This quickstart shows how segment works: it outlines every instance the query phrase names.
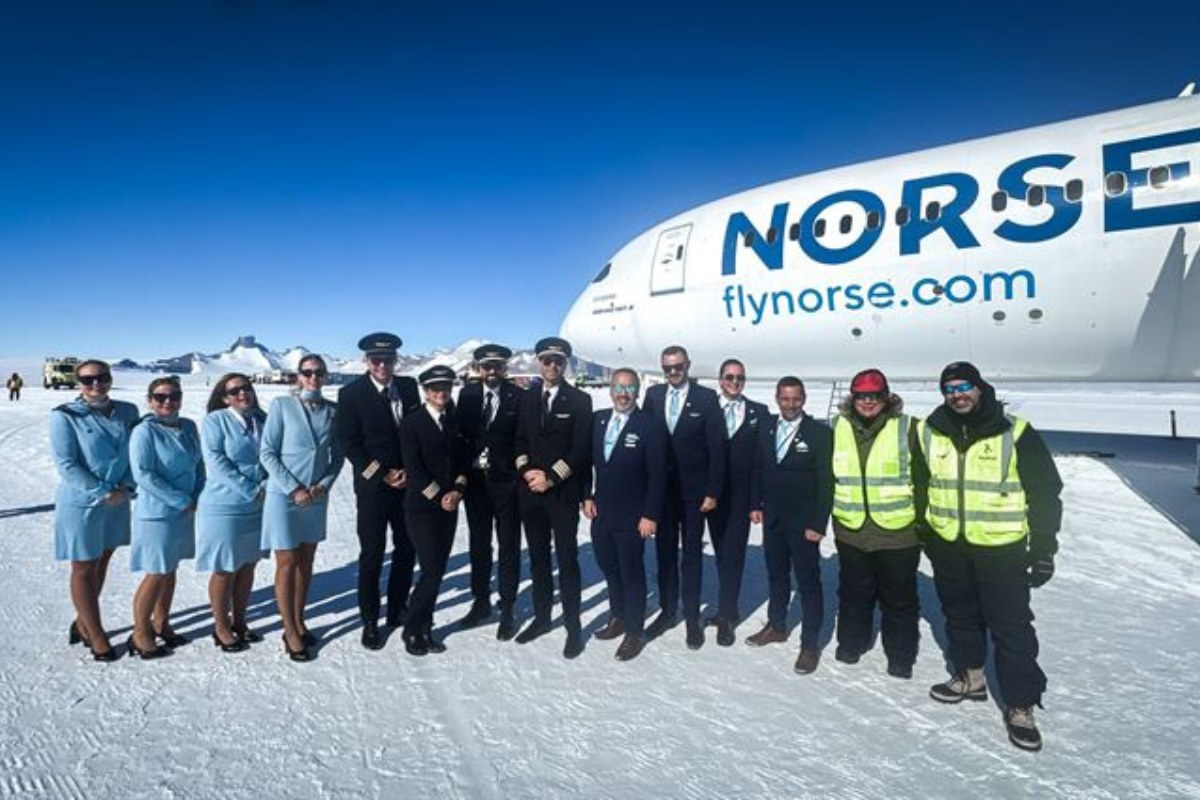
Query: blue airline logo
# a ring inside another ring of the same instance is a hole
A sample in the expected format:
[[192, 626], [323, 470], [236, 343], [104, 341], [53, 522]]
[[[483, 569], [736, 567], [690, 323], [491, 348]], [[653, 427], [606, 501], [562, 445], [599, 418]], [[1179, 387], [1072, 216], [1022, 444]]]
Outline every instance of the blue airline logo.
[[[802, 252], [815, 263], [834, 265], [849, 263], [869, 252], [881, 236], [887, 211], [881, 197], [866, 189], [848, 189], [823, 197], [808, 207], [800, 216], [798, 243]], [[1135, 209], [1131, 190], [1149, 185], [1149, 167], [1134, 167], [1134, 155], [1200, 143], [1200, 127], [1106, 144], [1102, 148], [1103, 174], [1124, 173], [1130, 188], [1116, 196], [1104, 195], [1104, 230], [1110, 232], [1200, 222], [1200, 201], [1161, 204]], [[940, 231], [960, 250], [981, 245], [962, 217], [980, 196], [979, 182], [970, 175], [959, 171], [905, 180], [901, 192], [901, 204], [915, 212], [907, 224], [899, 227], [899, 255], [919, 255], [923, 240]], [[738, 246], [749, 235], [753, 253], [768, 270], [783, 268], [789, 202], [775, 204], [769, 225], [777, 235], [765, 237], [742, 211], [732, 213], [727, 223], [722, 260], [722, 275], [736, 275]], [[1083, 203], [1066, 201], [1063, 185], [1045, 185], [1045, 199], [1052, 212], [1048, 220], [1030, 225], [1006, 219], [992, 231], [1001, 240], [1023, 243], [1039, 243], [1061, 236], [1079, 221]], [[864, 226], [856, 240], [837, 248], [826, 247], [814, 235], [815, 222], [823, 212], [840, 203], [856, 203], [866, 214], [877, 213], [882, 224], [872, 228]], [[1011, 197], [1024, 198], [1030, 185], [1026, 177], [1033, 169], [1046, 168], [1063, 171], [1076, 157], [1066, 153], [1048, 153], [1021, 158], [1000, 171], [996, 185]], [[934, 220], [923, 219], [924, 193], [943, 188], [953, 189], [953, 199], [942, 204], [941, 216]], [[1191, 175], [1189, 161], [1167, 164], [1172, 182]]]

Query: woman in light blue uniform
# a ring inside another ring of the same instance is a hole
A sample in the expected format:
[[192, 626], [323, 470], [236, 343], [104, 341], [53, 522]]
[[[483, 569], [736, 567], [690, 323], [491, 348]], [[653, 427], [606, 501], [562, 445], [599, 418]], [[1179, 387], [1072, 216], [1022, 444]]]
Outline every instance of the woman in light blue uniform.
[[51, 447], [61, 481], [57, 490], [55, 510], [55, 558], [71, 562], [70, 592], [76, 615], [67, 636], [70, 643], [84, 642], [98, 661], [112, 661], [117, 657], [100, 619], [99, 598], [105, 581], [108, 565], [115, 548], [130, 543], [130, 499], [136, 488], [129, 464], [129, 436], [138, 418], [137, 406], [109, 398], [113, 375], [107, 362], [91, 359], [77, 365], [76, 374], [80, 395], [75, 401], [59, 406], [51, 413], [50, 428]]
[[[173, 648], [187, 643], [187, 638], [173, 631], [169, 619], [176, 581], [176, 571], [180, 560], [194, 558], [195, 547], [194, 527], [196, 504], [204, 484], [205, 476], [198, 431], [193, 421], [178, 417], [183, 395], [177, 378], [173, 376], [152, 380], [148, 390], [148, 400], [151, 410], [134, 429], [130, 441], [130, 463], [139, 490], [133, 513], [132, 540], [130, 566], [132, 571], [146, 573], [134, 597], [134, 629], [128, 642], [129, 653], [147, 659], [169, 654]], [[156, 646], [156, 636], [165, 643], [165, 647]]]
[[196, 570], [211, 573], [208, 590], [214, 622], [213, 643], [224, 652], [240, 652], [262, 637], [248, 628], [246, 617], [257, 561], [264, 556], [261, 546], [263, 500], [267, 475], [260, 462], [259, 452], [266, 416], [259, 407], [252, 380], [242, 373], [230, 373], [221, 377], [213, 388], [201, 428], [201, 439], [207, 479], [198, 502]]
[[269, 476], [264, 510], [262, 547], [276, 551], [275, 594], [284, 628], [284, 647], [292, 661], [308, 661], [313, 657], [309, 648], [317, 641], [305, 625], [304, 614], [317, 544], [325, 538], [329, 492], [341, 468], [343, 455], [334, 435], [335, 404], [326, 401], [320, 393], [328, 374], [324, 360], [316, 354], [308, 354], [299, 362], [298, 395], [281, 397], [273, 402], [263, 435], [260, 458]]

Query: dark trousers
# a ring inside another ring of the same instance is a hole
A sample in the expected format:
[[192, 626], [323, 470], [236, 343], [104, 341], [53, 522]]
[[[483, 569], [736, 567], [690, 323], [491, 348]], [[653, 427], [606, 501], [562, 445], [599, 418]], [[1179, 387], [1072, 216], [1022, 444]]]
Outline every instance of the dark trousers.
[[710, 533], [713, 543], [718, 573], [718, 616], [734, 624], [740, 619], [739, 600], [750, 528], [750, 495], [749, 476], [734, 476], [733, 480], [727, 483], [718, 504], [718, 508], [709, 514], [708, 519]]
[[837, 539], [836, 544], [839, 557], [839, 604], [837, 628], [838, 647], [859, 655], [869, 650], [873, 626], [874, 609], [877, 601], [881, 610], [881, 635], [883, 647], [889, 663], [911, 666], [915, 663], [919, 640], [919, 603], [917, 591], [917, 572], [921, 551], [919, 546], [890, 550], [867, 552]]
[[1046, 686], [1046, 676], [1037, 664], [1038, 642], [1034, 629], [1027, 575], [1026, 545], [1025, 541], [998, 547], [982, 547], [969, 544], [962, 540], [947, 542], [936, 535], [929, 535], [923, 543], [933, 567], [935, 584], [945, 617], [950, 659], [955, 669], [983, 668], [988, 654], [987, 633], [991, 634], [1001, 698], [1008, 707], [1023, 707], [1039, 703]]
[[592, 525], [591, 536], [597, 562], [606, 579], [611, 616], [622, 621], [627, 633], [643, 636], [647, 604], [646, 600], [647, 588], [644, 561], [644, 541], [637, 531], [636, 526], [629, 528], [617, 528], [598, 521]]
[[453, 543], [458, 519], [457, 511], [453, 512], [432, 509], [415, 511], [410, 509], [405, 512], [408, 532], [416, 551], [420, 572], [416, 587], [413, 591], [405, 624], [405, 632], [409, 634], [430, 633], [433, 625], [433, 614]]
[[792, 593], [791, 574], [794, 574], [800, 594], [802, 615], [801, 646], [816, 648], [824, 618], [824, 601], [820, 567], [819, 544], [806, 540], [802, 531], [793, 530], [785, 532], [777, 528], [764, 529], [764, 551], [768, 576], [769, 595], [768, 610], [768, 622], [775, 630], [787, 631], [787, 619]]
[[[688, 622], [697, 623], [699, 619], [702, 578], [703, 535], [706, 516], [700, 512], [701, 498], [685, 498], [677, 490], [669, 490], [664, 507], [663, 521], [656, 536], [657, 573], [660, 605], [663, 612], [673, 617], [676, 615], [682, 593], [683, 616]], [[682, 562], [680, 558], [680, 546], [682, 542]]]
[[393, 553], [387, 587], [388, 615], [394, 619], [407, 605], [414, 572], [415, 551], [407, 533], [403, 506], [405, 493], [401, 490], [364, 488], [356, 497], [357, 513], [356, 527], [360, 545], [358, 585], [358, 599], [360, 615], [364, 621], [377, 621], [380, 613], [380, 580], [387, 542], [387, 528], [392, 527]]
[[468, 488], [464, 499], [469, 530], [469, 552], [471, 571], [471, 592], [476, 603], [490, 603], [491, 574], [493, 565], [492, 532], [494, 523], [498, 548], [498, 583], [500, 607], [511, 609], [515, 603], [520, 579], [520, 536], [521, 524], [515, 481], [499, 482], [488, 479], [482, 470], [472, 470], [469, 477]]
[[534, 612], [536, 619], [550, 621], [553, 601], [553, 580], [551, 562], [551, 549], [552, 545], [559, 572], [559, 590], [563, 613], [564, 624], [568, 630], [578, 630], [580, 626], [581, 598], [581, 575], [578, 560], [577, 534], [579, 522], [579, 509], [576, 500], [565, 500], [555, 491], [540, 495], [521, 489], [519, 493], [520, 508], [529, 552]]

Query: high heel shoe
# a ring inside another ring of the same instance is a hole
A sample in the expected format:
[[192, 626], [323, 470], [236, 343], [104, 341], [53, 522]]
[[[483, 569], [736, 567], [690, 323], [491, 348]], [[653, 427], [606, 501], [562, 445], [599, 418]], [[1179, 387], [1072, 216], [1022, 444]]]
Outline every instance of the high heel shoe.
[[149, 650], [143, 650], [137, 646], [132, 635], [131, 635], [127, 642], [127, 649], [132, 657], [137, 657], [143, 660], [151, 660], [161, 658], [169, 655], [173, 652], [168, 648], [164, 647], [159, 647]]
[[189, 643], [190, 639], [183, 635], [171, 631], [164, 633], [159, 632], [155, 634], [167, 647], [172, 649], [183, 646]]
[[119, 655], [115, 647], [110, 647], [107, 651], [99, 652], [93, 649], [89, 642], [87, 646], [92, 655], [94, 661], [101, 662], [113, 662], [119, 659]]
[[249, 644], [254, 643], [258, 643], [263, 641], [263, 636], [255, 631], [247, 627], [234, 628], [234, 634], [242, 641]]
[[312, 655], [306, 645], [302, 644], [298, 650], [293, 651], [288, 643], [286, 633], [282, 637], [285, 650], [289, 658], [295, 662], [307, 662], [312, 659]]
[[68, 638], [69, 645], [83, 644], [90, 649], [90, 642], [83, 634], [79, 627], [77, 621], [73, 621], [69, 627]]
[[235, 636], [232, 642], [226, 643], [222, 641], [216, 632], [213, 632], [212, 636], [215, 646], [225, 653], [232, 653], [241, 652], [246, 650], [250, 647], [245, 641]]

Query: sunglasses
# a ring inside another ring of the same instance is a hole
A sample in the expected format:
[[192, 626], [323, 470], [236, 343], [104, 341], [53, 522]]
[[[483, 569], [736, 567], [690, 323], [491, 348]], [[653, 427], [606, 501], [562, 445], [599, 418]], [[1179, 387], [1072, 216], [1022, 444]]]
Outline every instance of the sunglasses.
[[487, 362], [480, 363], [480, 369], [484, 371], [498, 371], [503, 369], [507, 366], [507, 362], [492, 361]]
[[639, 391], [639, 386], [633, 385], [626, 385], [624, 386], [612, 386], [611, 389], [612, 393], [617, 394], [637, 395]]
[[548, 356], [540, 359], [540, 363], [544, 366], [555, 366], [562, 368], [565, 364], [565, 359], [557, 356]]
[[671, 373], [684, 372], [688, 366], [686, 362], [683, 362], [675, 364], [663, 364], [662, 367], [664, 373]]
[[237, 396], [244, 394], [253, 394], [254, 390], [252, 386], [246, 384], [236, 385], [238, 386], [227, 387], [224, 392], [225, 395], [230, 397]]
[[326, 377], [328, 373], [327, 370], [319, 368], [315, 369], [307, 368], [303, 368], [298, 371], [300, 375], [306, 378], [310, 378], [317, 377], [322, 378]]
[[377, 366], [392, 365], [396, 363], [397, 359], [394, 357], [376, 357], [378, 356], [367, 359], [372, 366]]
[[885, 397], [885, 394], [881, 392], [858, 392], [853, 394], [853, 399], [857, 402], [867, 402], [871, 403], [884, 401]]
[[177, 390], [172, 392], [162, 393], [157, 392], [150, 395], [151, 399], [158, 404], [164, 404], [170, 402], [180, 402], [183, 396], [182, 392]]
[[78, 382], [83, 386], [106, 385], [112, 382], [112, 374], [104, 373], [92, 375], [81, 375], [77, 376]]
[[737, 374], [724, 374], [721, 379], [724, 381], [734, 383], [744, 383], [746, 379], [745, 375]]
[[948, 396], [954, 394], [963, 394], [968, 393], [975, 388], [974, 384], [968, 381], [963, 381], [956, 383], [948, 383], [943, 385], [942, 389], [942, 393]]

